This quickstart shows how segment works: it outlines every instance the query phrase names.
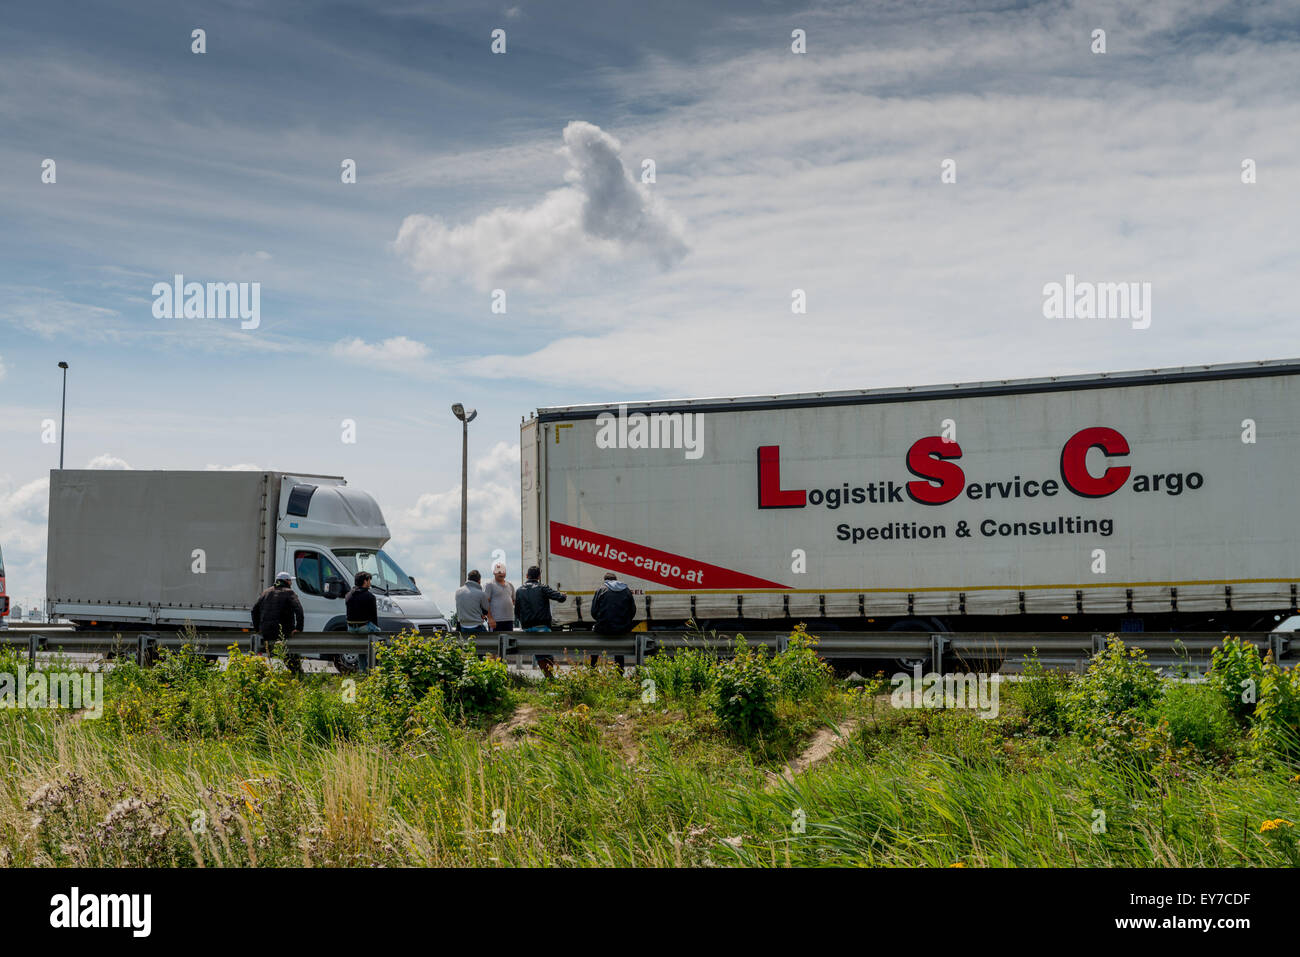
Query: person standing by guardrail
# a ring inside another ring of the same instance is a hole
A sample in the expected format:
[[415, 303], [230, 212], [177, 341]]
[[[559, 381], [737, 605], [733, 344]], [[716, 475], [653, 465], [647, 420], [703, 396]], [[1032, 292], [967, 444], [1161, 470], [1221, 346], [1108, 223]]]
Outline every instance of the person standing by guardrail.
[[353, 634], [366, 634], [380, 632], [377, 601], [370, 588], [372, 577], [368, 572], [358, 571], [354, 577], [354, 588], [350, 590], [345, 598], [347, 631]]
[[454, 594], [459, 629], [462, 635], [494, 630], [496, 623], [492, 615], [490, 602], [481, 585], [481, 573], [476, 569], [468, 572], [467, 581]]
[[252, 608], [252, 625], [260, 634], [264, 643], [264, 651], [269, 655], [271, 648], [276, 641], [284, 641], [286, 663], [294, 671], [295, 658], [292, 664], [288, 651], [289, 638], [295, 632], [302, 632], [305, 622], [304, 612], [301, 603], [291, 587], [292, 577], [290, 573], [282, 571], [276, 575], [273, 586], [262, 592]]
[[[519, 625], [525, 632], [550, 632], [552, 620], [550, 609], [550, 601], [566, 602], [568, 596], [540, 583], [540, 568], [535, 565], [526, 570], [527, 579], [517, 592], [515, 598], [515, 610]], [[547, 655], [537, 655], [534, 662], [547, 677], [551, 676], [554, 665], [554, 657]]]
[[493, 580], [482, 586], [490, 604], [490, 613], [495, 622], [494, 631], [511, 631], [514, 627], [515, 614], [514, 609], [515, 589], [512, 583], [506, 580], [507, 568], [504, 562], [498, 561], [493, 564]]

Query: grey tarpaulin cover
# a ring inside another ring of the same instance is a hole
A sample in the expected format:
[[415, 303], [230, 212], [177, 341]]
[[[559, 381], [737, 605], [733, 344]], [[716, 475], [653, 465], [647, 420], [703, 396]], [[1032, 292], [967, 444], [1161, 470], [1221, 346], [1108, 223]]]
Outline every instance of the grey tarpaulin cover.
[[[251, 606], [264, 585], [264, 512], [272, 485], [269, 473], [258, 471], [55, 470], [51, 472], [47, 564], [47, 597], [59, 601], [133, 604]], [[203, 572], [196, 571], [196, 550], [202, 550]]]

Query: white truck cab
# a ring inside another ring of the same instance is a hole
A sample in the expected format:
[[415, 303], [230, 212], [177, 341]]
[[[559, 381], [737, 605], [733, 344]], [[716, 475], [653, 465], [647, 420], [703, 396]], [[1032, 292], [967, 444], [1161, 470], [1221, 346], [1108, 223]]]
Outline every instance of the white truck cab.
[[371, 588], [377, 598], [381, 630], [392, 631], [415, 628], [423, 632], [446, 630], [446, 620], [434, 599], [421, 593], [414, 579], [381, 547], [391, 538], [378, 503], [365, 491], [325, 479], [282, 476], [276, 543], [277, 569], [289, 571], [294, 577], [293, 587], [303, 605], [306, 632], [342, 631], [347, 625], [343, 600], [359, 570], [372, 574]]

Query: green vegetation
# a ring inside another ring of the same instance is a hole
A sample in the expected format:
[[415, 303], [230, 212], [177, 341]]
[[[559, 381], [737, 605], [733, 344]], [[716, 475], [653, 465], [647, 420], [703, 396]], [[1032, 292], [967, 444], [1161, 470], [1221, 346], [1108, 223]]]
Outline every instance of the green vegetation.
[[[1300, 864], [1294, 810], [1300, 797], [1300, 678], [1241, 642], [1226, 641], [1205, 684], [1169, 682], [1114, 638], [1080, 677], [1049, 673], [1031, 658], [1022, 681], [1003, 683], [996, 717], [960, 709], [894, 708], [885, 680], [839, 682], [816, 654], [816, 640], [799, 628], [779, 656], [739, 642], [732, 657], [693, 651], [657, 656], [630, 677], [608, 663], [575, 665], [544, 681], [511, 676], [501, 661], [480, 659], [454, 637], [404, 635], [380, 650], [377, 667], [362, 678], [291, 674], [266, 660], [233, 652], [223, 670], [186, 648], [145, 669], [124, 661], [105, 676], [104, 718], [44, 709], [0, 709], [0, 865], [181, 866], [561, 865], [1268, 866]], [[15, 671], [21, 660], [0, 657], [0, 673]]]

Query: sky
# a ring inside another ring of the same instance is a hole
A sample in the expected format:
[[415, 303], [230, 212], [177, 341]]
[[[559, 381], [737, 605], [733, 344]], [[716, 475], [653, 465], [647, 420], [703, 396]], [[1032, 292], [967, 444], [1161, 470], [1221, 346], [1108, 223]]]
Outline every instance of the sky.
[[[0, 536], [12, 600], [25, 606], [43, 598], [48, 476], [59, 456], [46, 421], [60, 417], [60, 360], [69, 362], [65, 443], [68, 467], [261, 468], [343, 475], [378, 499], [394, 536], [388, 550], [445, 606], [459, 575], [460, 436], [453, 401], [479, 410], [470, 430], [469, 549], [472, 567], [501, 547], [519, 580], [519, 420], [540, 407], [589, 402], [905, 386], [1295, 357], [1300, 118], [1300, 9], [1292, 2], [669, 2], [298, 3], [28, 3], [7, 11], [0, 35]], [[1044, 286], [1064, 279], [1151, 283], [1150, 322], [1044, 317]], [[260, 321], [156, 317], [154, 285], [178, 274], [193, 282], [260, 282]], [[505, 53], [492, 52], [494, 30], [505, 30]]]

